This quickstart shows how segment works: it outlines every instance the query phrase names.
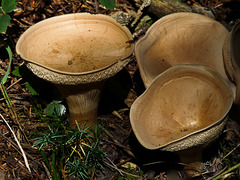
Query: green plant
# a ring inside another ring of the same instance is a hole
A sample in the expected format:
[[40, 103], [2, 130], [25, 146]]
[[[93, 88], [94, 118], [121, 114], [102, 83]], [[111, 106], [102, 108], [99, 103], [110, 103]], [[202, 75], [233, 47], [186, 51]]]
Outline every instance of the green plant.
[[[104, 151], [98, 147], [100, 139], [101, 130], [98, 126], [94, 127], [85, 127], [87, 126], [80, 127], [77, 123], [77, 128], [74, 129], [69, 127], [68, 120], [65, 115], [66, 109], [61, 103], [61, 101], [54, 101], [45, 108], [46, 116], [42, 119], [49, 122], [49, 126], [48, 130], [43, 133], [37, 133], [38, 137], [34, 138], [33, 141], [34, 141], [33, 146], [37, 146], [40, 153], [46, 165], [54, 178], [55, 179], [59, 179], [63, 178], [67, 176], [74, 176], [81, 179], [89, 179], [94, 176], [95, 172], [103, 167], [102, 165], [105, 155]], [[48, 157], [48, 154], [51, 154], [51, 158]]]
[[[29, 83], [30, 82], [26, 82], [25, 85], [26, 89], [29, 90], [32, 95], [38, 95], [38, 92], [33, 88], [32, 87]], [[15, 70], [13, 71], [12, 72], [13, 75], [20, 78], [22, 77], [19, 71], [19, 66], [15, 66]]]
[[6, 49], [8, 53], [9, 57], [9, 63], [8, 68], [5, 74], [1, 80], [0, 88], [6, 103], [8, 108], [9, 109], [12, 116], [13, 117], [15, 117], [16, 116], [12, 108], [12, 104], [8, 96], [6, 89], [4, 85], [6, 82], [10, 72], [12, 61], [12, 52], [9, 46]]
[[239, 158], [240, 148], [239, 150], [240, 144], [239, 142], [237, 145], [235, 141], [225, 141], [224, 143], [220, 143], [220, 145], [223, 156], [221, 160], [221, 164], [227, 168], [216, 177], [213, 178], [213, 180], [221, 179], [224, 177], [232, 176], [235, 179], [240, 179], [239, 174], [239, 169], [240, 165]]
[[[25, 134], [18, 120], [18, 116], [17, 115], [13, 109], [13, 106], [10, 100], [8, 95], [4, 84], [7, 82], [8, 77], [10, 73], [12, 62], [12, 53], [11, 49], [4, 40], [0, 40], [0, 45], [4, 44], [4, 45], [9, 57], [9, 64], [7, 70], [5, 74], [1, 79], [0, 85], [0, 89], [2, 93], [11, 116], [13, 120], [19, 127], [22, 133], [27, 141], [28, 143], [28, 139]], [[7, 28], [10, 24], [11, 18], [8, 13], [10, 13], [16, 8], [17, 2], [14, 0], [3, 0], [1, 1], [0, 12], [0, 34], [6, 33], [5, 32]], [[14, 46], [11, 36], [9, 36], [13, 46]]]
[[16, 0], [3, 0], [1, 1], [0, 14], [0, 33], [1, 33], [5, 32], [7, 28], [10, 24], [11, 18], [8, 13], [12, 12], [16, 7], [17, 3]]
[[[224, 176], [225, 175], [231, 172], [231, 171], [238, 170], [240, 166], [240, 163], [237, 164], [227, 170], [223, 172], [219, 175], [216, 177], [212, 179], [214, 180], [218, 180], [223, 178]], [[238, 178], [239, 180], [239, 177]]]
[[90, 168], [86, 165], [87, 164], [79, 159], [76, 159], [75, 156], [73, 162], [68, 161], [67, 164], [68, 168], [67, 171], [72, 172], [68, 175], [70, 176], [74, 176], [78, 177], [82, 179], [89, 179], [88, 172], [85, 170]]
[[116, 8], [116, 5], [114, 0], [99, 0], [99, 1], [102, 5], [103, 6], [110, 10], [114, 10], [112, 9]]
[[[3, 0], [1, 1], [0, 12], [0, 33], [4, 33], [9, 25], [10, 25], [11, 17], [7, 14], [13, 11], [16, 7], [17, 3], [15, 0]], [[12, 52], [10, 46], [7, 46], [6, 49], [7, 52], [9, 57], [9, 64], [6, 72], [4, 76], [2, 77], [0, 87], [2, 93], [6, 103], [8, 107], [13, 118], [16, 116], [12, 108], [12, 104], [8, 96], [6, 89], [4, 85], [6, 82], [10, 73], [12, 62]]]

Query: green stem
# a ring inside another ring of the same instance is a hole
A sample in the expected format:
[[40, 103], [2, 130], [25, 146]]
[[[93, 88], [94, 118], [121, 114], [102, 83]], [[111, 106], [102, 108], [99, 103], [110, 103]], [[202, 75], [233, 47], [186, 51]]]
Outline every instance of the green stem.
[[238, 168], [239, 166], [240, 168], [240, 163], [238, 163], [238, 164], [232, 167], [226, 171], [222, 173], [218, 176], [213, 179], [213, 180], [217, 180], [222, 178], [221, 177], [230, 172], [233, 171], [233, 170]]
[[15, 117], [15, 116], [12, 110], [12, 104], [6, 91], [6, 89], [2, 81], [1, 82], [1, 91], [4, 97], [6, 103], [9, 109], [11, 114], [12, 114], [13, 117]]

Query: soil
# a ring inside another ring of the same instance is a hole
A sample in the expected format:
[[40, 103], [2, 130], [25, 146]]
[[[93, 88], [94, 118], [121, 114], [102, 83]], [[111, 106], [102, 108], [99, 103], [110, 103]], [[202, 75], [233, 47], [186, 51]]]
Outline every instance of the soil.
[[[130, 63], [120, 72], [115, 76], [107, 81], [104, 87], [99, 105], [99, 112], [98, 119], [100, 123], [105, 129], [105, 135], [100, 145], [101, 148], [106, 152], [108, 161], [110, 165], [106, 165], [105, 169], [97, 173], [94, 178], [98, 180], [117, 179], [121, 176], [124, 165], [139, 166], [144, 174], [135, 179], [203, 179], [212, 179], [225, 171], [227, 173], [221, 179], [240, 179], [239, 158], [240, 132], [239, 117], [239, 113], [234, 106], [230, 112], [229, 120], [222, 134], [215, 142], [204, 149], [203, 154], [204, 169], [193, 178], [191, 178], [187, 175], [183, 164], [179, 163], [178, 156], [174, 153], [156, 150], [152, 151], [146, 149], [140, 145], [132, 131], [129, 119], [129, 114], [130, 108], [135, 99], [145, 91], [135, 58], [134, 56]], [[121, 11], [126, 12], [133, 11], [137, 12], [138, 8], [132, 1], [120, 0], [116, 0], [117, 8], [112, 11], [108, 10], [93, 0], [85, 1], [87, 2], [72, 0], [68, 1], [64, 0], [17, 0], [18, 4], [16, 10], [10, 14], [12, 18], [12, 23], [5, 34], [0, 35], [0, 41], [11, 46], [13, 53], [13, 57], [12, 72], [20, 65], [21, 77], [11, 74], [5, 84], [13, 109], [9, 109], [3, 96], [0, 96], [0, 114], [8, 123], [15, 133], [23, 148], [27, 156], [31, 170], [31, 174], [26, 167], [21, 153], [11, 131], [3, 120], [0, 120], [0, 179], [51, 179], [41, 157], [38, 150], [32, 146], [31, 138], [34, 132], [38, 132], [42, 128], [47, 127], [46, 123], [40, 122], [34, 108], [40, 104], [43, 110], [53, 99], [59, 97], [59, 94], [52, 85], [37, 78], [26, 68], [22, 60], [19, 58], [14, 49], [16, 42], [21, 34], [32, 25], [44, 19], [63, 14], [81, 12], [98, 13], [110, 15], [112, 12]], [[217, 20], [223, 24], [230, 30], [240, 19], [240, 0], [182, 0], [182, 2], [188, 5], [198, 5], [206, 8], [212, 11]], [[0, 73], [2, 77], [6, 73], [9, 61], [8, 56], [3, 45], [0, 45]], [[128, 26], [134, 36], [135, 42], [145, 34], [150, 25], [146, 25], [137, 31]], [[31, 86], [38, 91], [38, 95], [32, 95], [30, 91], [26, 87], [26, 82], [31, 82]], [[226, 171], [235, 165], [239, 165], [232, 171]], [[143, 10], [143, 15], [148, 14], [147, 8]]]

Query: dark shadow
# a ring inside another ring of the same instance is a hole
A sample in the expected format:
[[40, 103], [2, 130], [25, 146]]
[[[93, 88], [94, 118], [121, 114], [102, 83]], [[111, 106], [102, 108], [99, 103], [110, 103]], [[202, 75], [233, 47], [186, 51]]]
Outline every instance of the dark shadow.
[[[154, 174], [159, 174], [165, 172], [168, 174], [168, 172], [172, 173], [177, 171], [182, 173], [184, 179], [193, 179], [189, 177], [184, 169], [184, 165], [179, 161], [178, 155], [172, 152], [163, 151], [159, 150], [149, 150], [143, 147], [138, 141], [136, 137], [133, 132], [131, 133], [129, 140], [129, 144], [131, 148], [131, 150], [135, 156], [136, 158], [136, 164], [141, 167], [142, 170], [146, 172], [153, 171], [156, 173]], [[202, 152], [203, 161], [205, 164], [206, 168], [210, 167], [211, 166], [210, 162], [219, 154], [219, 149], [221, 149], [220, 140], [221, 142], [225, 135], [223, 134], [213, 142], [205, 148]], [[195, 179], [202, 179], [200, 178], [202, 177], [198, 176], [194, 178]]]
[[101, 115], [108, 114], [115, 110], [118, 110], [123, 108], [127, 108], [127, 106], [124, 102], [125, 98], [126, 99], [130, 89], [132, 88], [131, 79], [131, 78], [127, 70], [125, 68], [118, 73], [112, 77], [107, 80], [104, 85], [100, 99], [99, 105], [98, 108], [98, 114]]
[[[226, 9], [227, 9], [227, 17], [229, 18], [226, 18], [226, 21], [229, 22], [238, 20], [240, 16], [240, 1], [236, 0], [228, 0], [230, 1], [225, 1], [223, 4], [223, 8]], [[236, 8], [237, 7], [239, 8]]]
[[135, 91], [137, 96], [140, 96], [145, 90], [146, 89], [142, 80], [139, 69], [137, 69], [132, 78], [133, 79], [133, 83], [134, 91]]
[[231, 109], [230, 110], [229, 114], [229, 118], [235, 121], [239, 124], [240, 122], [239, 118], [240, 112], [240, 107], [237, 107], [237, 106], [233, 104]]
[[221, 136], [214, 141], [208, 145], [204, 150], [203, 148], [202, 154], [203, 158], [203, 162], [210, 162], [214, 157], [215, 159], [218, 154], [219, 149], [221, 149], [221, 147], [220, 143], [225, 136], [223, 133]]
[[166, 172], [172, 170], [182, 170], [183, 166], [178, 164], [178, 156], [174, 153], [165, 151], [157, 150], [150, 150], [145, 148], [139, 143], [134, 134], [132, 132], [129, 138], [129, 144], [134, 155], [135, 155], [137, 164], [145, 171], [150, 171], [152, 170], [156, 172], [156, 174], [159, 174], [161, 172]]
[[[5, 43], [0, 40], [0, 49], [1, 59], [3, 60], [8, 59], [9, 56], [8, 55], [6, 48], [7, 47]], [[1, 39], [1, 35], [0, 37]]]
[[54, 100], [61, 100], [63, 99], [60, 93], [56, 87], [51, 83], [40, 78], [35, 75], [24, 65], [19, 67], [19, 72], [23, 79], [24, 84], [25, 83], [28, 82], [33, 89], [39, 94], [37, 95], [33, 95], [33, 99], [34, 98], [41, 104], [45, 106], [52, 102]]
[[[107, 80], [104, 86], [101, 96], [99, 104], [99, 115], [111, 113], [113, 110], [117, 110], [122, 108], [126, 108], [127, 106], [124, 102], [125, 98], [126, 99], [130, 89], [132, 88], [131, 79], [129, 73], [124, 69], [118, 73], [114, 76]], [[48, 104], [54, 100], [63, 100], [62, 96], [56, 87], [51, 83], [40, 78], [35, 75], [24, 65], [19, 68], [19, 72], [23, 78], [23, 82], [28, 82], [35, 91], [37, 91], [38, 95], [32, 96], [36, 99], [43, 105], [47, 105]]]

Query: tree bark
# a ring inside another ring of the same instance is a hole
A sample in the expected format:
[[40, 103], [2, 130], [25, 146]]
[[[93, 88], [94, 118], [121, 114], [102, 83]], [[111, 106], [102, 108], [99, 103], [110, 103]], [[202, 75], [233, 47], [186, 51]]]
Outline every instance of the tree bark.
[[192, 9], [188, 6], [182, 3], [177, 0], [151, 0], [151, 4], [150, 5], [147, 9], [148, 12], [153, 14], [159, 18], [168, 14], [179, 12], [192, 12]]

